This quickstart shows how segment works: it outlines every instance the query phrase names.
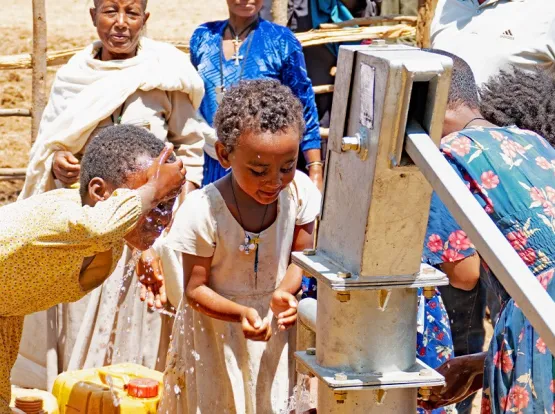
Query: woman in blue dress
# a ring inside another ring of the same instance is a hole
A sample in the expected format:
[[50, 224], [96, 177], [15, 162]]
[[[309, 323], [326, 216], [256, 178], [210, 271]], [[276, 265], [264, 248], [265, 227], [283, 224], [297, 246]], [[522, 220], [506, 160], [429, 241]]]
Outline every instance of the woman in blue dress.
[[[223, 21], [208, 22], [198, 27], [193, 34], [190, 41], [191, 60], [205, 83], [205, 95], [200, 108], [201, 114], [211, 127], [214, 116], [223, 95], [230, 86], [237, 84], [240, 80], [266, 78], [276, 79], [290, 88], [303, 104], [306, 129], [300, 147], [305, 159], [309, 176], [321, 190], [323, 168], [318, 116], [312, 84], [307, 75], [306, 67], [301, 45], [290, 30], [284, 27], [259, 18], [259, 13], [264, 0], [241, 2], [234, 0], [227, 0], [230, 19]], [[212, 143], [208, 142], [205, 148], [204, 185], [214, 182], [226, 174], [216, 158]]]
[[[528, 128], [544, 133], [549, 140], [553, 142], [553, 97], [555, 82], [547, 73], [527, 74], [515, 69], [515, 73], [504, 73], [488, 83], [483, 93], [482, 110], [465, 100], [465, 91], [459, 95], [460, 99], [448, 108], [443, 132], [453, 132], [443, 137], [440, 148], [446, 158], [551, 297], [555, 299], [555, 283], [553, 277], [555, 268], [555, 151], [548, 141]], [[433, 408], [461, 400], [481, 387], [483, 378], [482, 414], [518, 413], [522, 414], [555, 413], [555, 365], [553, 356], [517, 305], [483, 263], [492, 289], [496, 291], [502, 309], [495, 325], [493, 338], [488, 352], [454, 359], [438, 369], [446, 376], [447, 386], [433, 390], [430, 400], [420, 404], [426, 408]], [[428, 259], [454, 263], [464, 268], [467, 260], [475, 254], [475, 248], [438, 198], [434, 194], [425, 246], [425, 255]], [[465, 273], [468, 279], [477, 279], [479, 271]], [[510, 124], [501, 128], [495, 124]]]

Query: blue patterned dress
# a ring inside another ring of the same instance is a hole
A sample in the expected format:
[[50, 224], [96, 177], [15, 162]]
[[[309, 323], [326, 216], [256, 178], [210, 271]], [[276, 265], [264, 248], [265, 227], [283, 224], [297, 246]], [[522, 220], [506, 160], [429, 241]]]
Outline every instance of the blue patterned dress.
[[[540, 135], [514, 127], [502, 128], [486, 128], [474, 127], [446, 136], [441, 142], [441, 150], [482, 206], [551, 296], [555, 299], [555, 283], [552, 283], [555, 268], [555, 151]], [[516, 304], [507, 294], [498, 281], [489, 272], [491, 287], [496, 291], [503, 308], [496, 324], [485, 367], [482, 414], [516, 413], [525, 414], [555, 414], [555, 360]], [[460, 260], [474, 253], [474, 247], [438, 198], [434, 194], [425, 246], [425, 255], [428, 261], [438, 263]]]
[[[428, 300], [423, 294], [422, 289], [418, 289], [419, 300], [417, 334], [417, 358], [431, 367], [435, 369], [453, 357], [453, 344], [448, 314], [441, 297], [441, 294], [437, 288], [434, 296]], [[450, 406], [432, 410], [425, 410], [421, 408], [417, 408], [418, 414], [448, 414], [452, 412], [454, 407]]]
[[[234, 59], [226, 60], [222, 53], [222, 39], [228, 20], [205, 23], [198, 27], [193, 34], [190, 41], [191, 61], [204, 81], [206, 93], [200, 107], [200, 113], [211, 126], [218, 107], [216, 89], [222, 85], [222, 75], [225, 89], [235, 85], [241, 80], [267, 78], [276, 79], [290, 88], [303, 104], [306, 129], [300, 147], [301, 151], [321, 148], [318, 117], [312, 84], [307, 74], [305, 62], [300, 43], [288, 28], [260, 19], [246, 39], [240, 44], [239, 55], [244, 57], [237, 66]], [[225, 175], [225, 171], [216, 160], [205, 154], [204, 178], [203, 186], [213, 182]]]

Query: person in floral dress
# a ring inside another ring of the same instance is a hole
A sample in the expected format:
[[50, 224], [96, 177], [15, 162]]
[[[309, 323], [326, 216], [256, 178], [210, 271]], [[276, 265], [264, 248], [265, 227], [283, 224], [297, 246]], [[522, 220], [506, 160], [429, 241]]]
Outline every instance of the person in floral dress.
[[[450, 97], [440, 149], [446, 158], [551, 297], [555, 299], [555, 284], [553, 280], [555, 268], [555, 151], [546, 139], [532, 131], [521, 129], [514, 125], [498, 126], [484, 119], [478, 107], [464, 99], [454, 101]], [[487, 354], [464, 357], [476, 361], [485, 360], [485, 368], [479, 363], [461, 373], [463, 364], [453, 360], [439, 369], [446, 377], [447, 386], [434, 390], [429, 401], [419, 404], [427, 409], [459, 401], [478, 389], [483, 374], [482, 414], [516, 413], [523, 414], [555, 414], [555, 359], [519, 308], [484, 264], [484, 270], [491, 289], [496, 292], [502, 307]], [[425, 255], [429, 259], [455, 263], [463, 269], [467, 260], [475, 255], [475, 248], [434, 193], [426, 238]], [[535, 88], [535, 94], [527, 96], [526, 104], [512, 105], [512, 120], [517, 120], [546, 110], [546, 90]], [[506, 84], [519, 83], [518, 73], [501, 73], [502, 77], [513, 77]], [[545, 81], [546, 74], [539, 72], [533, 75], [538, 86]], [[546, 128], [541, 123], [549, 122], [549, 116], [537, 118], [539, 131]], [[503, 111], [503, 96], [488, 100], [488, 105], [496, 102]], [[480, 273], [473, 270], [464, 277], [475, 280]], [[470, 88], [470, 84], [462, 85], [455, 82], [451, 88]], [[504, 93], [513, 99], [518, 93]], [[461, 64], [457, 58], [454, 65]]]

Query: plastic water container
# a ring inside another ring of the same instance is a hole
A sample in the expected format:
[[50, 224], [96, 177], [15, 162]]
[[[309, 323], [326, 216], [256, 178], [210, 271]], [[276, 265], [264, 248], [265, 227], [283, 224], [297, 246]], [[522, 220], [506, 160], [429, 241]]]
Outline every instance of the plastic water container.
[[57, 400], [59, 408], [61, 414], [156, 414], [162, 388], [163, 374], [157, 371], [148, 369], [140, 365], [126, 363], [95, 369], [89, 369], [64, 373], [58, 376], [53, 387], [53, 393]]
[[59, 414], [58, 404], [56, 399], [52, 394], [45, 391], [34, 389], [27, 389], [15, 387], [12, 386], [12, 393], [10, 405], [12, 408], [12, 412], [17, 413], [28, 413], [32, 414], [36, 413], [53, 414]]

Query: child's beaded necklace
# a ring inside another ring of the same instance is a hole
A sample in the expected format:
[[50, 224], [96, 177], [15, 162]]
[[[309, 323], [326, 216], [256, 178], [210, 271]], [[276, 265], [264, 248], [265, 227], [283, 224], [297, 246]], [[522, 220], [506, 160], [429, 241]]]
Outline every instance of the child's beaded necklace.
[[[231, 186], [234, 203], [238, 213], [239, 219], [239, 223], [244, 232], [245, 236], [244, 242], [239, 246], [239, 250], [247, 255], [249, 255], [251, 251], [255, 252], [254, 268], [255, 276], [255, 290], [257, 287], [258, 265], [259, 263], [259, 251], [260, 237], [261, 231], [253, 237], [252, 237], [245, 231], [241, 214], [238, 202], [235, 194], [234, 187], [234, 180], [232, 175], [231, 180]], [[260, 226], [262, 229], [266, 217], [269, 205], [266, 205]]]

